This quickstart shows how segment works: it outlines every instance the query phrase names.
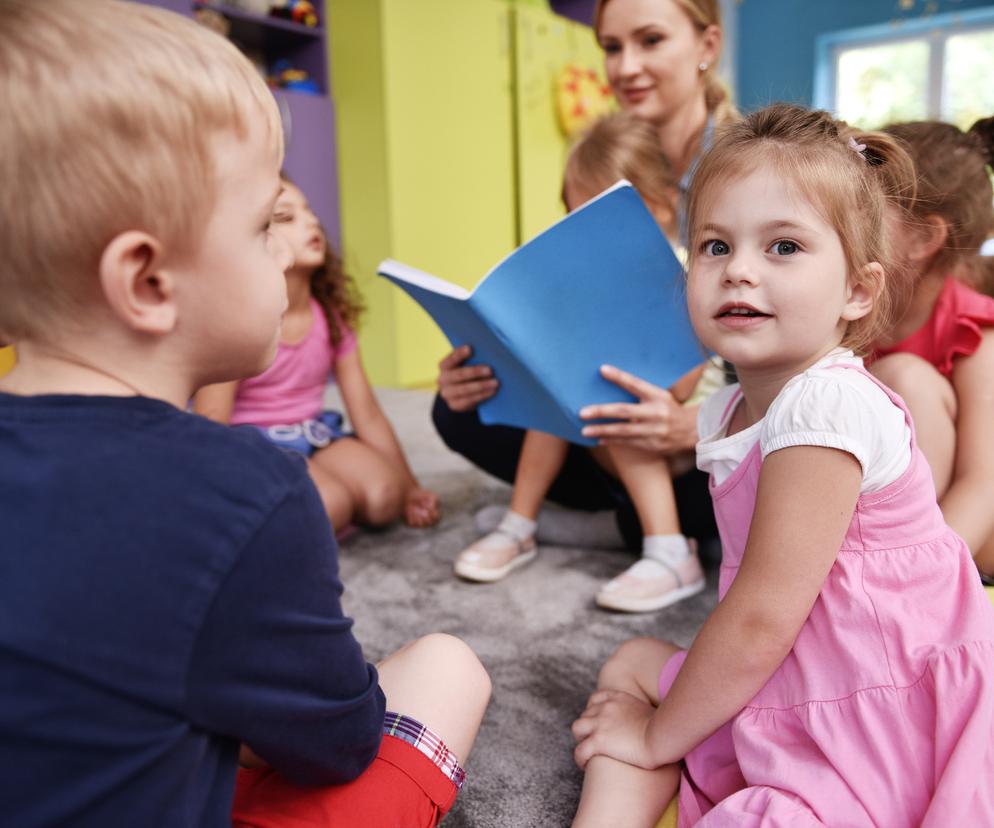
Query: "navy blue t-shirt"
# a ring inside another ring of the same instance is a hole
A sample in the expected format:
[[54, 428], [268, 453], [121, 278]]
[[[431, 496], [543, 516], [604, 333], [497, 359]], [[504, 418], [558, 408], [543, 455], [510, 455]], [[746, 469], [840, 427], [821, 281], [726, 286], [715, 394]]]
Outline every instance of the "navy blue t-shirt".
[[273, 447], [251, 430], [230, 429], [147, 398], [63, 396], [17, 397], [0, 393], [0, 823], [19, 826], [228, 826], [239, 742], [246, 743], [287, 778], [305, 784], [339, 783], [355, 777], [369, 764], [378, 749], [384, 713], [384, 696], [341, 608], [336, 545], [327, 518], [301, 459]]

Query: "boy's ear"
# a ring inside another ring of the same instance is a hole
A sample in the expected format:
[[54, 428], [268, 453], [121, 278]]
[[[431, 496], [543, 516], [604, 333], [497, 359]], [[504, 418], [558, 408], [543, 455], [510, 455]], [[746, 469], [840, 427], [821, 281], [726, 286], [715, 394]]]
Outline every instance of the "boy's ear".
[[161, 268], [162, 261], [161, 246], [157, 239], [144, 231], [126, 231], [113, 238], [104, 249], [99, 265], [100, 282], [104, 295], [114, 314], [130, 328], [139, 332], [154, 334], [168, 333], [175, 327], [177, 314], [174, 300], [172, 279]]
[[862, 268], [858, 279], [851, 281], [848, 290], [848, 298], [843, 310], [841, 318], [847, 321], [854, 321], [867, 315], [872, 309], [883, 287], [884, 270], [878, 262], [870, 262]]

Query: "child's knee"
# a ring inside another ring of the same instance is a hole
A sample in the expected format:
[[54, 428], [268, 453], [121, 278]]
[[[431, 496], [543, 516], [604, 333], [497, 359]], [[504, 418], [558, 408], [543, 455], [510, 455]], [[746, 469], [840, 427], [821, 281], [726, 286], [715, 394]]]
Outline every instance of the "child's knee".
[[[616, 689], [638, 695], [642, 692], [642, 685], [639, 679], [647, 672], [657, 672], [655, 664], [661, 669], [667, 658], [680, 650], [675, 645], [656, 639], [644, 637], [631, 639], [621, 644], [608, 659], [600, 670], [597, 685], [598, 689]], [[648, 671], [646, 665], [652, 665]]]
[[870, 369], [871, 373], [886, 385], [896, 391], [916, 387], [924, 380], [929, 381], [941, 379], [941, 375], [928, 361], [914, 354], [906, 353], [895, 353], [875, 361]]
[[449, 682], [461, 688], [465, 695], [476, 696], [484, 705], [489, 700], [492, 690], [492, 683], [489, 675], [479, 658], [469, 645], [457, 637], [443, 633], [430, 633], [408, 645], [418, 651], [418, 655], [423, 663], [430, 665]]
[[399, 475], [389, 474], [365, 482], [363, 486], [363, 495], [364, 517], [370, 524], [379, 525], [390, 523], [399, 518], [403, 510], [405, 489]]

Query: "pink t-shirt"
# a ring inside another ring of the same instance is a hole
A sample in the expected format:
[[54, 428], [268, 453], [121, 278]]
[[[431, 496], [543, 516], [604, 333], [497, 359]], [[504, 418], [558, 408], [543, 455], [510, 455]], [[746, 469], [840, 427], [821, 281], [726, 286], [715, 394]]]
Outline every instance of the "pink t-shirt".
[[323, 396], [336, 360], [354, 351], [357, 345], [354, 332], [334, 313], [343, 336], [337, 347], [332, 347], [326, 318], [319, 303], [313, 297], [310, 301], [313, 322], [309, 331], [301, 342], [294, 344], [280, 343], [273, 364], [260, 375], [244, 380], [239, 384], [230, 423], [234, 425], [247, 424], [266, 426], [297, 423], [315, 417], [321, 412]]

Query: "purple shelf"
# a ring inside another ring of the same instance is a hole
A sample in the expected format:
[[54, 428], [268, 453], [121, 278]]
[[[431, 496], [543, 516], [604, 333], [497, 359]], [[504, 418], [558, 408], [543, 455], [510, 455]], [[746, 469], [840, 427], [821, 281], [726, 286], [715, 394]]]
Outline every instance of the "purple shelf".
[[239, 23], [285, 32], [294, 35], [317, 38], [322, 38], [325, 30], [322, 26], [311, 27], [291, 21], [276, 17], [256, 14], [228, 6], [226, 4], [204, 0], [194, 0], [193, 8], [206, 8], [214, 10], [222, 14], [232, 22], [233, 32]]

